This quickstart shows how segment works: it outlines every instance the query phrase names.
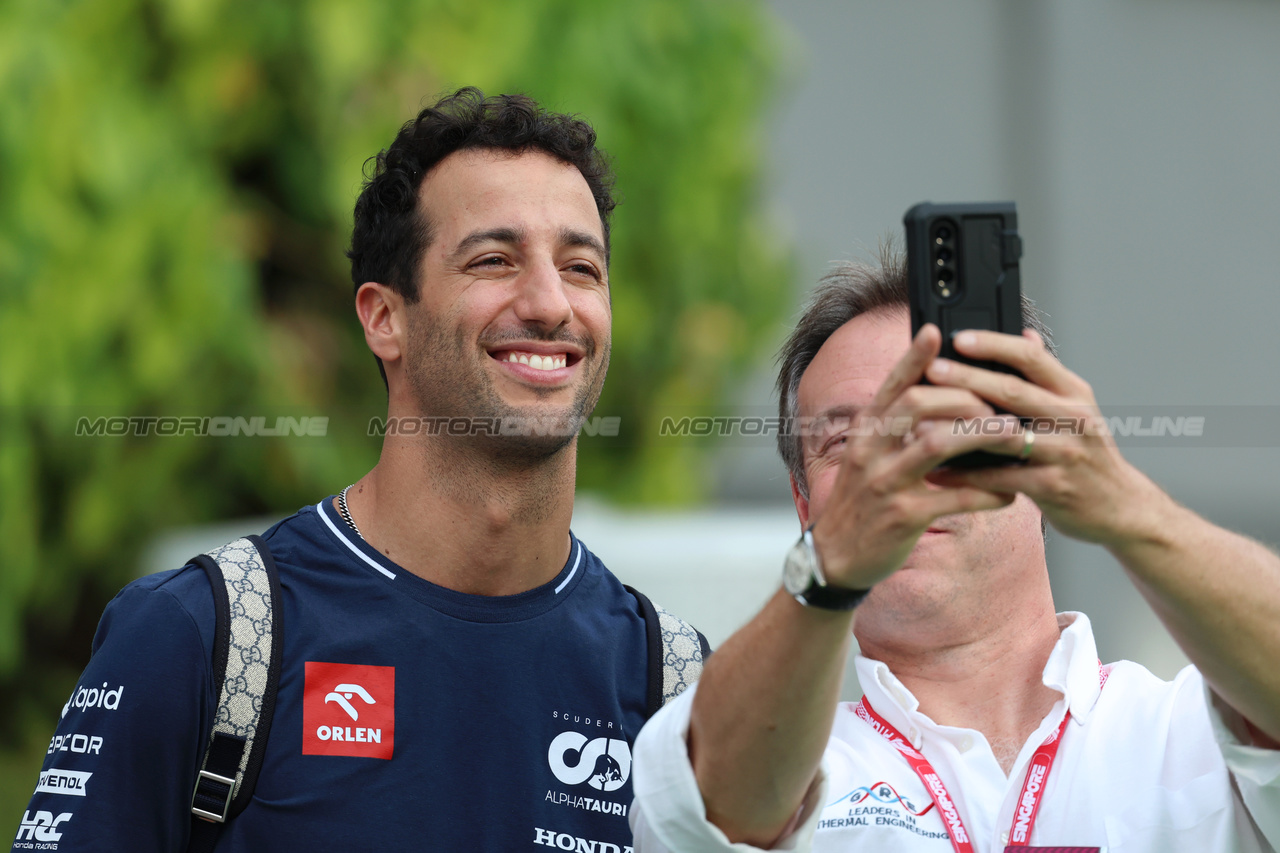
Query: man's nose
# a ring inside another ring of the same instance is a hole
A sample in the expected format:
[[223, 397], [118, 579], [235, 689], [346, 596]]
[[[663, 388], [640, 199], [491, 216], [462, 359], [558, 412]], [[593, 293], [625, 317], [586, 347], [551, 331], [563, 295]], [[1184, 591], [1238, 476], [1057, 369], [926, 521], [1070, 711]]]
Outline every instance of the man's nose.
[[529, 267], [517, 284], [518, 290], [513, 307], [520, 320], [550, 329], [556, 329], [569, 324], [573, 317], [573, 308], [568, 296], [567, 287], [554, 263], [548, 260]]

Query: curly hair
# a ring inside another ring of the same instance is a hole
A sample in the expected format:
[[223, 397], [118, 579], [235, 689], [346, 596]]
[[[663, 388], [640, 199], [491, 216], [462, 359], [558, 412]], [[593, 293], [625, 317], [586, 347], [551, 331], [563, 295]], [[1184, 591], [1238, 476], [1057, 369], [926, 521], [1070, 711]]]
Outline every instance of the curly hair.
[[416, 118], [404, 124], [390, 146], [366, 162], [366, 179], [355, 205], [353, 231], [348, 255], [355, 290], [368, 280], [383, 283], [399, 293], [408, 304], [419, 299], [417, 272], [423, 252], [429, 247], [434, 233], [429, 212], [418, 209], [418, 192], [426, 173], [451, 154], [464, 149], [503, 149], [515, 152], [539, 150], [579, 169], [593, 194], [603, 228], [607, 263], [610, 234], [610, 215], [616, 204], [612, 192], [614, 178], [605, 153], [596, 147], [596, 133], [589, 124], [575, 117], [546, 111], [531, 98], [521, 94], [486, 97], [478, 88], [466, 87], [422, 110]]

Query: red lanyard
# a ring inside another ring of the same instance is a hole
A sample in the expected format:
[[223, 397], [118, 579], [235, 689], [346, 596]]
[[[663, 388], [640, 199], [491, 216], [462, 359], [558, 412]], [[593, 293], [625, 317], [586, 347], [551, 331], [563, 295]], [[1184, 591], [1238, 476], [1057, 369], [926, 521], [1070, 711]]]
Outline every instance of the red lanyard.
[[[856, 713], [901, 753], [924, 784], [941, 815], [956, 853], [973, 853], [974, 849], [961, 817], [943, 782], [927, 759], [895, 728], [874, 711], [864, 695], [856, 708]], [[1038, 813], [1045, 787], [1070, 716], [1068, 712], [1058, 728], [1053, 731], [1033, 755], [1024, 781], [1010, 831], [1008, 845], [1027, 845]], [[1099, 667], [1100, 685], [1105, 685], [1110, 669]]]

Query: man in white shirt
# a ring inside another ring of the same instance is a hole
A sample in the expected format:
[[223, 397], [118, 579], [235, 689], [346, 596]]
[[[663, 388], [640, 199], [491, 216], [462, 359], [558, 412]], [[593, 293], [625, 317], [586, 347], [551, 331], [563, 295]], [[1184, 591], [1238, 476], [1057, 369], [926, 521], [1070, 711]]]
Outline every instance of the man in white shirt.
[[[804, 535], [787, 559], [785, 587], [710, 659], [699, 685], [652, 720], [636, 744], [633, 820], [638, 851], [788, 850], [995, 851], [1028, 847], [1158, 851], [1255, 851], [1280, 847], [1280, 559], [1260, 545], [1207, 522], [1179, 505], [1122, 458], [1110, 436], [1096, 428], [1098, 412], [1090, 387], [1047, 352], [1032, 308], [1024, 312], [1025, 336], [962, 332], [954, 343], [963, 355], [1012, 365], [1026, 380], [939, 359], [940, 331], [928, 325], [911, 341], [902, 261], [888, 257], [881, 268], [846, 266], [828, 276], [782, 353], [780, 414], [818, 427], [802, 438], [779, 437]], [[1044, 556], [1043, 519], [1065, 534], [1109, 548], [1193, 663], [1169, 684], [1129, 661], [1101, 667], [1086, 616], [1055, 613]], [[941, 462], [975, 448], [1022, 458], [1022, 465], [939, 472]], [[852, 628], [861, 648], [857, 668], [863, 702], [836, 705]], [[995, 415], [996, 408], [1034, 420], [1035, 430]]]

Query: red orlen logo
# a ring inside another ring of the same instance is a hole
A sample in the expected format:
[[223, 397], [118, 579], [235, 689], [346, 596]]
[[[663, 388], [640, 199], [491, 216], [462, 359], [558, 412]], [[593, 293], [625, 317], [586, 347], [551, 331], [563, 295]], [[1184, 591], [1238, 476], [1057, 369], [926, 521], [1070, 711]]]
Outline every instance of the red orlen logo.
[[394, 744], [394, 700], [395, 684], [394, 667], [344, 664], [306, 661], [305, 666], [305, 682], [303, 716], [303, 754], [365, 757], [392, 759]]

